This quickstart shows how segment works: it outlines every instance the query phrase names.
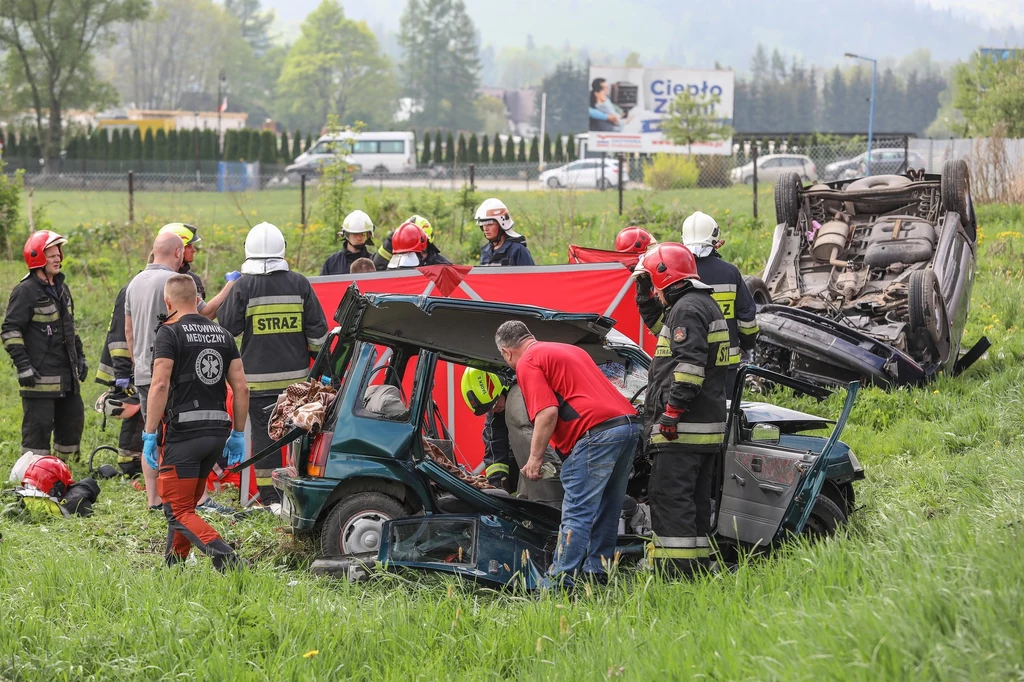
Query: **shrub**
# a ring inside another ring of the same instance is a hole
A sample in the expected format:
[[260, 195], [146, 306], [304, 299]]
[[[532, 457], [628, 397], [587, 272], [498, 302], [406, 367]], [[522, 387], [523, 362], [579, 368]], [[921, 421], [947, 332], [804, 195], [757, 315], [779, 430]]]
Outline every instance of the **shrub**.
[[696, 187], [700, 173], [696, 160], [681, 155], [657, 154], [644, 165], [644, 183], [655, 190], [664, 190]]

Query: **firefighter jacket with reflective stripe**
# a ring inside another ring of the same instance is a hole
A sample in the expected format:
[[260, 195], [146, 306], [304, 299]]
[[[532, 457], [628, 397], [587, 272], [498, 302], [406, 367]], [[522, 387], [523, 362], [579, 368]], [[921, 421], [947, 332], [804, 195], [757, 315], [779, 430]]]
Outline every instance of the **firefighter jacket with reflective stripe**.
[[481, 249], [480, 265], [521, 266], [531, 266], [535, 264], [524, 237], [507, 237], [499, 248], [495, 249], [492, 243], [488, 242]]
[[52, 286], [31, 271], [12, 290], [0, 334], [5, 348], [13, 360], [20, 378], [37, 374], [35, 386], [20, 388], [20, 396], [30, 398], [57, 398], [79, 393], [78, 364], [84, 352], [75, 328], [73, 299], [70, 290], [64, 283], [64, 273], [57, 273]]
[[188, 314], [173, 323], [162, 325], [157, 331], [153, 351], [154, 360], [169, 359], [173, 361], [168, 397], [162, 421], [166, 428], [164, 436], [166, 442], [177, 442], [204, 436], [226, 437], [230, 429], [231, 419], [227, 410], [227, 376], [230, 363], [239, 357], [234, 340], [224, 328], [199, 314]]
[[[668, 291], [670, 305], [666, 311], [649, 373], [649, 382], [645, 407], [645, 435], [649, 452], [717, 452], [724, 440], [726, 415], [726, 376], [729, 364], [729, 333], [727, 323], [709, 290], [695, 288], [687, 284], [679, 291]], [[678, 423], [678, 439], [669, 442], [657, 431], [656, 425], [668, 405], [684, 411]]]
[[756, 322], [756, 306], [737, 267], [721, 258], [716, 250], [710, 256], [696, 259], [697, 269], [702, 283], [712, 286], [714, 290], [713, 297], [719, 305], [729, 327], [730, 339], [730, 364], [737, 366], [740, 362], [741, 350], [753, 350], [759, 329]]
[[354, 252], [348, 250], [347, 245], [347, 241], [343, 241], [343, 248], [326, 259], [320, 271], [320, 276], [341, 275], [349, 274], [352, 264], [357, 260], [361, 258], [372, 259], [373, 255], [368, 250], [365, 246], [360, 246], [358, 250]]
[[242, 336], [241, 355], [251, 395], [277, 395], [289, 385], [306, 379], [312, 357], [318, 353], [327, 335], [326, 318], [308, 280], [300, 274], [287, 270], [282, 270], [260, 275], [244, 274], [236, 282], [219, 311], [218, 320], [233, 336]]
[[[387, 269], [392, 257], [392, 236], [390, 233], [385, 239], [382, 244], [372, 256], [373, 262], [377, 271], [382, 271]], [[431, 242], [427, 244], [426, 256], [421, 259], [421, 264], [425, 265], [442, 264], [450, 264], [450, 261], [441, 255], [439, 249]]]
[[115, 380], [123, 378], [131, 378], [133, 373], [133, 360], [127, 344], [125, 329], [124, 303], [127, 289], [127, 285], [121, 289], [116, 298], [100, 360], [95, 376], [95, 382], [109, 386], [114, 386]]

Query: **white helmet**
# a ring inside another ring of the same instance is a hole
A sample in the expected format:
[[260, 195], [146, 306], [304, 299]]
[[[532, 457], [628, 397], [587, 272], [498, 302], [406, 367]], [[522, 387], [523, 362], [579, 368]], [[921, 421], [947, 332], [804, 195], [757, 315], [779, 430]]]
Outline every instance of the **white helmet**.
[[697, 211], [685, 219], [682, 227], [681, 240], [683, 244], [691, 250], [696, 257], [706, 257], [715, 249], [720, 247], [724, 242], [720, 237], [720, 230], [716, 221], [710, 216], [702, 212]]
[[372, 236], [375, 228], [369, 216], [363, 210], [355, 210], [346, 217], [343, 223], [342, 230], [338, 235], [343, 237], [346, 233], [351, 234], [368, 233]]
[[508, 237], [517, 237], [522, 236], [512, 230], [514, 223], [505, 204], [497, 198], [489, 198], [483, 202], [477, 210], [475, 216], [475, 220], [479, 225], [486, 221], [495, 220]]
[[251, 228], [245, 240], [244, 249], [246, 259], [284, 258], [286, 245], [284, 237], [279, 228], [272, 224], [263, 222]]

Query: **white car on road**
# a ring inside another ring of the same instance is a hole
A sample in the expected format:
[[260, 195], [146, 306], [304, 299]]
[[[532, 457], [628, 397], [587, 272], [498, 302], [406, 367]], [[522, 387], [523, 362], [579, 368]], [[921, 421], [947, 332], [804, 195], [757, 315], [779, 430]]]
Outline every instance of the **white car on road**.
[[[592, 188], [605, 189], [617, 186], [619, 182], [619, 167], [618, 160], [613, 158], [607, 158], [603, 160], [598, 158], [577, 160], [562, 166], [544, 171], [539, 176], [539, 181], [551, 189], [564, 188]], [[622, 182], [629, 182], [628, 166], [624, 163]]]

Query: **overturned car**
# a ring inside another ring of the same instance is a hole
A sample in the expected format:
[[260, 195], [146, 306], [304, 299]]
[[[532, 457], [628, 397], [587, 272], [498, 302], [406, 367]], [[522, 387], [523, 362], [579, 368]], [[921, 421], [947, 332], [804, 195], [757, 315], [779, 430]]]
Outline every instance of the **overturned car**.
[[747, 285], [759, 305], [757, 363], [780, 373], [821, 384], [844, 384], [855, 379], [884, 387], [921, 384], [941, 372], [958, 373], [975, 361], [990, 345], [984, 338], [961, 359], [960, 348], [976, 271], [976, 221], [971, 197], [969, 169], [963, 160], [949, 160], [940, 176], [911, 171], [904, 175], [883, 175], [804, 186], [796, 173], [783, 174], [775, 188], [777, 222], [771, 252], [762, 278], [747, 278]]

